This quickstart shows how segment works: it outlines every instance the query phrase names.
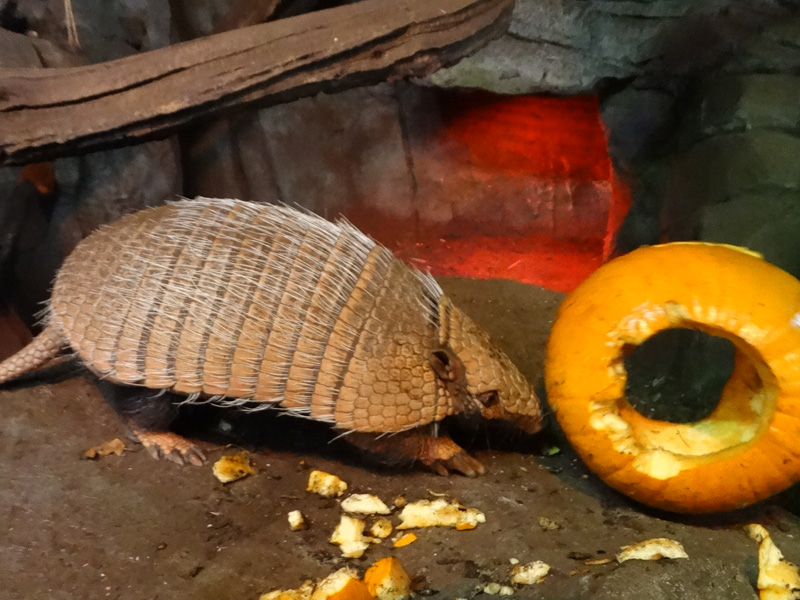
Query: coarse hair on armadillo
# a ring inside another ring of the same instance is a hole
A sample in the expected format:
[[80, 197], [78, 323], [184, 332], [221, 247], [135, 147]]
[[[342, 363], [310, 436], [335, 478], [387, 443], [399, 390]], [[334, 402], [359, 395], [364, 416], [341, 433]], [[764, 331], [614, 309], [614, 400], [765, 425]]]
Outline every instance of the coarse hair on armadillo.
[[285, 206], [196, 197], [135, 213], [94, 232], [69, 255], [57, 276], [46, 321], [47, 331], [56, 331], [95, 373], [112, 381], [185, 394], [188, 401], [211, 401], [228, 405], [280, 406], [291, 413], [330, 423], [345, 431], [400, 431], [436, 421], [458, 410], [428, 363], [428, 355], [440, 346], [439, 327], [443, 291], [431, 276], [403, 264], [393, 254], [344, 220], [333, 222]]

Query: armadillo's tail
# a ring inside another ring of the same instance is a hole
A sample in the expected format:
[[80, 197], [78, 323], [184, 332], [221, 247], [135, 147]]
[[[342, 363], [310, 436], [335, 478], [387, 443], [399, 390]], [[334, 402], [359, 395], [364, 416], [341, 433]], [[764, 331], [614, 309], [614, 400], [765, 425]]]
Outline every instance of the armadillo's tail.
[[26, 346], [15, 354], [0, 363], [0, 384], [13, 379], [25, 373], [45, 365], [48, 361], [55, 357], [67, 346], [67, 342], [59, 331], [53, 325], [49, 325]]

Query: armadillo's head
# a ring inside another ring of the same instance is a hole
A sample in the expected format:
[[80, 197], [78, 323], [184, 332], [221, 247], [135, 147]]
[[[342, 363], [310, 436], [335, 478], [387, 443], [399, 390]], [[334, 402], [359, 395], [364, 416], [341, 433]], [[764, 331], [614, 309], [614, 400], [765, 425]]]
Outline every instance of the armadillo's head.
[[469, 401], [480, 410], [482, 417], [489, 419], [501, 419], [509, 421], [528, 433], [536, 433], [542, 428], [542, 415], [540, 403], [532, 387], [504, 352], [495, 347], [486, 332], [443, 297], [440, 303], [441, 330], [440, 341], [452, 350], [459, 363], [463, 364], [464, 376]]

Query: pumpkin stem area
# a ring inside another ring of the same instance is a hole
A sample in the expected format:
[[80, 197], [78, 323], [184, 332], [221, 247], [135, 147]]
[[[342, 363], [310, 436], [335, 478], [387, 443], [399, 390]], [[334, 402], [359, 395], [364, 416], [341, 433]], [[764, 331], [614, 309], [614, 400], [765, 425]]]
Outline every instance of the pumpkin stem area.
[[628, 345], [623, 348], [623, 363], [627, 373], [626, 396], [628, 402], [637, 412], [650, 419], [675, 423], [691, 423], [708, 417], [718, 405], [723, 389], [733, 373], [736, 348], [730, 340], [697, 330], [678, 328], [661, 331], [640, 345]]

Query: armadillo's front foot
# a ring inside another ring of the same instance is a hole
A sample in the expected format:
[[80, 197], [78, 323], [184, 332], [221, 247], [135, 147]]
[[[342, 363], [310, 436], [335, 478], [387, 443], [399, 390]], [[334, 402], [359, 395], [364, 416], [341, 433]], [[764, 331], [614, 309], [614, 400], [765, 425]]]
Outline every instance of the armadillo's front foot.
[[426, 439], [427, 444], [421, 450], [419, 460], [434, 470], [438, 475], [447, 476], [452, 472], [457, 472], [469, 477], [475, 477], [485, 473], [485, 469], [480, 461], [471, 456], [462, 448], [449, 438], [445, 437], [431, 438]]
[[152, 457], [156, 459], [165, 458], [182, 466], [187, 461], [196, 466], [202, 466], [206, 460], [205, 454], [190, 441], [176, 434], [169, 432], [155, 432], [139, 430], [134, 428], [132, 434], [145, 448]]
[[484, 466], [448, 437], [440, 437], [418, 430], [412, 430], [393, 434], [381, 436], [365, 433], [355, 433], [346, 437], [347, 441], [371, 453], [382, 462], [397, 463], [420, 461], [438, 474], [446, 476], [453, 472], [457, 472], [472, 478], [485, 472]]

